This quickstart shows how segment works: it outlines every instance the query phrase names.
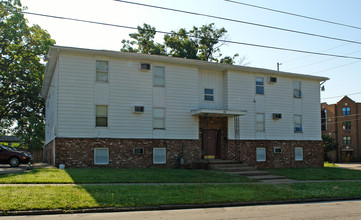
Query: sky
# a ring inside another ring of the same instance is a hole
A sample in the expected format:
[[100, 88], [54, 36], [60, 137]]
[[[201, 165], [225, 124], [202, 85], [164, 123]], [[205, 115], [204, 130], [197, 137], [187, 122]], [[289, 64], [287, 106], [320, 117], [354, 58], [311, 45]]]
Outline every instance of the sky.
[[[120, 1], [108, 0], [21, 0], [22, 4], [27, 7], [28, 12], [108, 23], [133, 27], [142, 26], [145, 22], [158, 30], [168, 32], [182, 28], [190, 29], [194, 26], [199, 27], [206, 24], [214, 23], [217, 28], [224, 27], [227, 31], [227, 40], [262, 45], [346, 56], [361, 57], [361, 44], [353, 43], [310, 36], [217, 19], [128, 4]], [[304, 0], [300, 1], [280, 0], [233, 0], [240, 2], [306, 16], [359, 27], [360, 29], [341, 26], [288, 15], [220, 0], [150, 0], [144, 1], [134, 0], [129, 1], [210, 15], [248, 22], [288, 29], [352, 41], [361, 41], [361, 0], [345, 0], [341, 1], [331, 0]], [[331, 104], [339, 101], [345, 94], [355, 101], [361, 102], [361, 60], [314, 55], [234, 44], [228, 44], [221, 47], [222, 55], [232, 55], [236, 53], [246, 58], [247, 66], [276, 70], [277, 63], [281, 63], [280, 71], [328, 77], [331, 79], [324, 83], [325, 91], [321, 92], [321, 101]], [[25, 15], [30, 24], [37, 24], [49, 32], [52, 38], [56, 40], [56, 45], [94, 49], [103, 49], [119, 51], [122, 46], [121, 39], [130, 39], [128, 34], [137, 32], [136, 30], [63, 20], [32, 15]], [[155, 40], [162, 44], [163, 35], [158, 33]]]

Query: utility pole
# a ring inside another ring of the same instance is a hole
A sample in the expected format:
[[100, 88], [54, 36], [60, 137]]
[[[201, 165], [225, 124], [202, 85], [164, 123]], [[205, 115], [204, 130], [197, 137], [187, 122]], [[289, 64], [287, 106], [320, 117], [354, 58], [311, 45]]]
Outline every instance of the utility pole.
[[277, 71], [279, 71], [279, 66], [283, 64], [278, 62], [277, 63]]

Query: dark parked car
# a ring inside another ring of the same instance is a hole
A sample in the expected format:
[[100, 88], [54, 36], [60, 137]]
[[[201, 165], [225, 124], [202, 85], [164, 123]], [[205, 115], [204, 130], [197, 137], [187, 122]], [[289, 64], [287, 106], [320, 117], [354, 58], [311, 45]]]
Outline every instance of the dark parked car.
[[10, 164], [10, 166], [15, 167], [19, 166], [20, 163], [22, 163], [26, 164], [30, 162], [31, 158], [31, 156], [26, 153], [11, 149], [11, 148], [1, 145], [0, 146], [0, 164]]

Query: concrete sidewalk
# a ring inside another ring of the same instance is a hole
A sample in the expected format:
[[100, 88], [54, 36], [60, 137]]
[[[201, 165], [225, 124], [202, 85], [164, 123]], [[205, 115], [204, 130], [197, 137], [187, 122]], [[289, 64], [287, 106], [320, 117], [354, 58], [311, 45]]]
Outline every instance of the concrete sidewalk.
[[337, 167], [339, 168], [343, 168], [350, 169], [361, 170], [361, 163], [334, 163], [339, 166]]

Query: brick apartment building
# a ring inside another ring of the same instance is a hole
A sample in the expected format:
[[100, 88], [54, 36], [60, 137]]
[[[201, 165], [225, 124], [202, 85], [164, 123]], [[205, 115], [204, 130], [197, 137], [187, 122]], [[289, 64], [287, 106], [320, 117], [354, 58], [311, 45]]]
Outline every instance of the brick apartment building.
[[321, 103], [321, 126], [322, 134], [332, 136], [338, 145], [337, 156], [337, 162], [360, 162], [361, 160], [361, 103], [357, 103], [345, 95], [340, 101], [334, 104]]

